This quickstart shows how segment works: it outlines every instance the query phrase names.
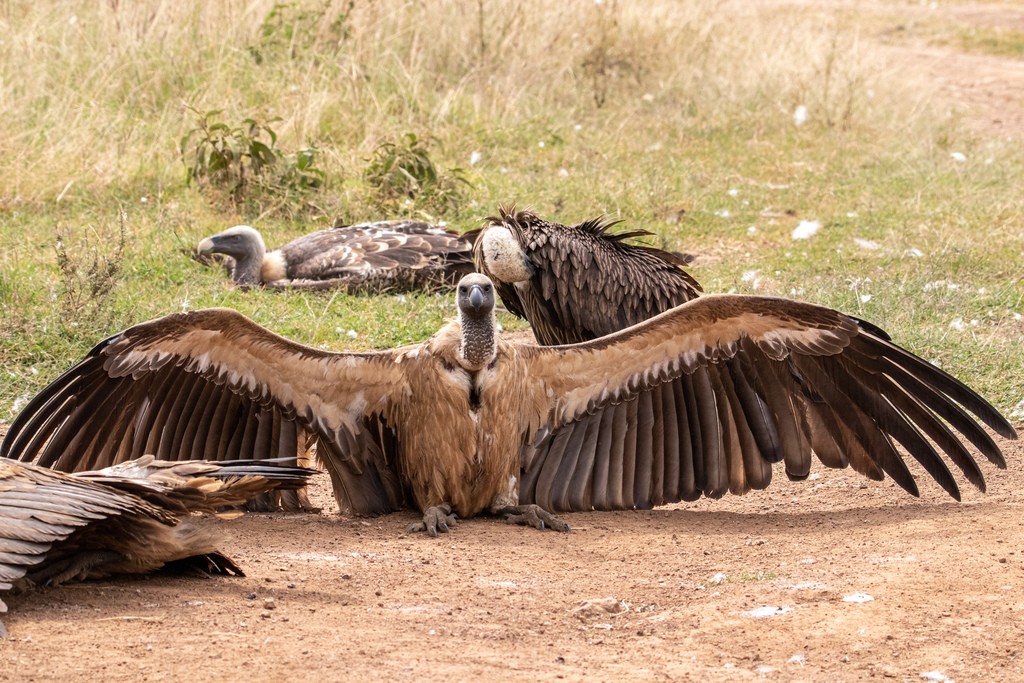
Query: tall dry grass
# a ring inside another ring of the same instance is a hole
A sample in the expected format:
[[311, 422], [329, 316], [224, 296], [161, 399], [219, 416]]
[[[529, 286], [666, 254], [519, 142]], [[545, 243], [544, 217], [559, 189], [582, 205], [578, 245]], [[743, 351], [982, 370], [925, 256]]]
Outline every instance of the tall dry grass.
[[381, 139], [408, 131], [427, 131], [456, 149], [487, 140], [498, 142], [507, 129], [566, 127], [587, 120], [610, 121], [609, 144], [614, 144], [615, 122], [651, 121], [666, 133], [747, 122], [761, 129], [784, 124], [797, 104], [812, 106], [827, 126], [870, 126], [877, 107], [866, 95], [883, 67], [840, 16], [797, 10], [774, 11], [740, 0], [731, 2], [655, 0], [643, 3], [543, 0], [448, 0], [426, 3], [395, 0], [276, 3], [271, 0], [229, 0], [213, 3], [88, 1], [22, 2], [11, 0], [0, 5], [0, 172], [5, 180], [0, 195], [34, 201], [141, 181], [178, 182], [182, 171], [176, 142], [193, 124], [186, 104], [202, 111], [220, 109], [228, 120], [281, 117], [276, 126], [284, 145], [321, 144], [326, 169], [337, 175], [352, 171]]

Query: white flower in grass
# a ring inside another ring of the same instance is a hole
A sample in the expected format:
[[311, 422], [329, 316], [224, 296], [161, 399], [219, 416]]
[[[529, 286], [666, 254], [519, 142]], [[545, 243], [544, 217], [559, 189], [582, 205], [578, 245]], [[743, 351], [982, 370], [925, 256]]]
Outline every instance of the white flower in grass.
[[730, 188], [732, 189], [727, 190], [727, 194], [732, 197], [734, 197], [738, 196], [739, 192], [740, 191], [734, 188]]
[[470, 155], [469, 160], [469, 166], [474, 166], [482, 160], [483, 156], [479, 151], [474, 150]]
[[869, 302], [872, 298], [872, 294], [863, 294], [859, 296], [859, 299], [861, 303], [865, 303]]
[[881, 245], [877, 242], [870, 240], [857, 237], [854, 237], [853, 240], [857, 245], [863, 249], [868, 250], [877, 250], [881, 248]]
[[731, 212], [727, 209], [722, 209], [714, 211], [714, 215], [723, 218], [727, 218], [731, 216]]
[[559, 171], [559, 175], [562, 177], [567, 177], [569, 176], [569, 172], [565, 167], [561, 167]]
[[358, 337], [358, 333], [353, 329], [349, 329], [346, 334], [350, 338], [354, 339]]
[[905, 255], [918, 258], [924, 256], [923, 252], [919, 249], [915, 248], [912, 248], [905, 251], [904, 254]]
[[962, 331], [966, 329], [966, 325], [962, 317], [958, 317], [950, 322], [949, 327], [957, 331]]
[[798, 105], [794, 111], [793, 116], [793, 121], [796, 126], [801, 126], [808, 120], [808, 108], [804, 105]]
[[954, 151], [949, 155], [952, 159], [958, 162], [964, 162], [968, 159], [963, 153]]
[[792, 232], [792, 239], [808, 239], [818, 233], [822, 227], [822, 224], [816, 220], [806, 221], [808, 220], [802, 220]]

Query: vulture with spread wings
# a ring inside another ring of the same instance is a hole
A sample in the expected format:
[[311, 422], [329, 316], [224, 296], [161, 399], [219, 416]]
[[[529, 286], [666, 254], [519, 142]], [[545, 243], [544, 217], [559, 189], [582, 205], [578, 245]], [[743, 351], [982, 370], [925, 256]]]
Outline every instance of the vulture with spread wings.
[[[497, 334], [494, 285], [482, 273], [462, 278], [455, 293], [459, 316], [422, 343], [376, 352], [334, 353], [303, 346], [276, 335], [230, 309], [212, 309], [171, 315], [132, 327], [104, 341], [31, 400], [12, 424], [0, 448], [1, 455], [65, 469], [98, 467], [154, 450], [172, 457], [233, 458], [244, 452], [269, 457], [300, 430], [312, 432], [342, 511], [374, 515], [413, 506], [424, 513], [419, 530], [445, 531], [453, 513], [466, 518], [486, 511], [534, 527], [569, 528], [549, 512], [643, 507], [767, 486], [774, 463], [782, 461], [790, 475], [806, 476], [813, 450], [828, 466], [849, 467], [875, 480], [887, 475], [916, 495], [917, 486], [893, 440], [898, 441], [955, 498], [958, 486], [939, 450], [977, 487], [984, 484], [976, 459], [947, 423], [997, 466], [1005, 466], [999, 447], [970, 413], [1009, 439], [1016, 433], [1000, 413], [964, 384], [835, 310], [783, 299], [747, 296], [700, 296], [636, 325], [592, 341], [554, 347], [507, 341]], [[550, 439], [543, 468], [525, 470], [534, 481], [520, 481], [524, 455]], [[584, 431], [571, 429], [594, 414]], [[606, 410], [620, 403], [628, 410]]]
[[[171, 463], [148, 456], [103, 470], [70, 474], [8, 460], [0, 460], [0, 592], [30, 584], [51, 586], [72, 581], [130, 573], [147, 573], [171, 565], [214, 574], [243, 575], [239, 567], [216, 549], [220, 541], [216, 530], [203, 525], [200, 518], [190, 516], [197, 511], [231, 517], [221, 509], [239, 505], [256, 495], [278, 489], [301, 487], [315, 470], [256, 461]], [[0, 600], [0, 614], [7, 608]], [[0, 622], [0, 638], [6, 634]]]
[[349, 225], [339, 225], [302, 236], [268, 253], [262, 235], [252, 227], [239, 225], [202, 240], [198, 246], [199, 257], [219, 255], [229, 257], [233, 282], [243, 286], [261, 285], [274, 288], [344, 289], [350, 292], [395, 292], [453, 286], [460, 277], [473, 271], [472, 256], [472, 234], [460, 235], [441, 226], [410, 220], [395, 220]]

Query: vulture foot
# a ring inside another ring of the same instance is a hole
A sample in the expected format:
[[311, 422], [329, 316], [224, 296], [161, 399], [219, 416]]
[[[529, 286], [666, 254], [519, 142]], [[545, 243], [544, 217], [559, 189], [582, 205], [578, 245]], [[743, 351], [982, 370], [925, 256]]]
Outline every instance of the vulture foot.
[[37, 572], [28, 574], [28, 579], [35, 584], [55, 587], [70, 581], [83, 580], [88, 578], [92, 569], [102, 565], [123, 559], [122, 555], [114, 551], [99, 550], [95, 551], [83, 551], [55, 562]]
[[570, 532], [570, 525], [556, 517], [536, 504], [528, 504], [526, 505], [510, 506], [499, 510], [498, 514], [502, 514], [507, 522], [522, 525], [527, 525], [540, 530], [547, 528], [561, 532]]
[[431, 506], [424, 511], [423, 518], [421, 522], [414, 523], [407, 528], [408, 533], [420, 532], [424, 531], [432, 537], [436, 537], [439, 531], [443, 533], [449, 532], [449, 527], [455, 524], [457, 517], [451, 510], [450, 504], [443, 504], [439, 506]]

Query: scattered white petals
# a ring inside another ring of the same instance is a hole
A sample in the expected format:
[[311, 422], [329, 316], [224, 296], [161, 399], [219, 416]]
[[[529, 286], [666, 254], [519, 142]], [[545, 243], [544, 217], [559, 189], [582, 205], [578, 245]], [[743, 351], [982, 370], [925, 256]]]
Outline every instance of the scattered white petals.
[[958, 162], [965, 162], [967, 158], [963, 153], [953, 151], [950, 155], [952, 159]]
[[988, 289], [984, 287], [980, 287], [977, 291], [978, 294], [984, 295], [988, 293]]
[[928, 672], [921, 672], [920, 677], [925, 680], [937, 683], [954, 683], [954, 681], [943, 673], [939, 671], [930, 671]]
[[1021, 321], [1022, 319], [1022, 314], [1020, 313], [1014, 312], [1012, 318], [1016, 321]]
[[354, 329], [349, 329], [346, 334], [350, 338], [355, 338], [359, 335], [358, 334]]
[[69, 19], [69, 24], [74, 25], [77, 23], [78, 19], [76, 15], [72, 15]]
[[781, 606], [764, 606], [743, 613], [755, 619], [765, 618], [769, 618], [782, 615], [793, 611], [793, 607]]
[[732, 188], [727, 191], [727, 194], [732, 197], [734, 197], [738, 196], [739, 192], [737, 189]]
[[709, 581], [710, 585], [719, 585], [727, 580], [727, 576], [724, 572], [719, 572], [714, 575]]
[[400, 303], [406, 303], [407, 301], [406, 296], [403, 294], [399, 294], [394, 297], [394, 299]]
[[731, 216], [731, 212], [727, 209], [721, 209], [714, 212], [714, 215], [720, 217], [727, 218]]
[[957, 331], [963, 331], [966, 327], [963, 318], [958, 317], [950, 322], [949, 327]]
[[794, 111], [793, 116], [793, 121], [796, 126], [801, 126], [807, 121], [808, 115], [808, 108], [804, 105], [798, 105]]
[[582, 124], [575, 124], [574, 126], [574, 130], [577, 131], [581, 131], [583, 127]]
[[561, 167], [559, 171], [559, 175], [562, 177], [567, 177], [569, 176], [569, 172], [565, 167]]
[[662, 149], [662, 143], [657, 142], [648, 146], [645, 151], [648, 153], [656, 152]]
[[148, 198], [144, 196], [140, 198], [140, 203], [144, 204], [148, 203]]
[[920, 249], [912, 248], [905, 251], [904, 254], [913, 257], [922, 257], [924, 254]]
[[960, 285], [946, 280], [939, 280], [927, 283], [923, 287], [924, 291], [931, 291], [935, 289], [939, 289], [944, 288], [948, 290], [956, 290], [960, 288]]
[[874, 241], [857, 237], [854, 237], [853, 240], [858, 246], [866, 250], [877, 250], [881, 248], [880, 244]]
[[538, 142], [538, 147], [540, 148], [544, 148], [545, 146], [545, 140], [544, 142], [543, 140]]
[[477, 164], [482, 160], [483, 156], [480, 151], [474, 151], [470, 153], [469, 161], [469, 165], [473, 166]]
[[655, 98], [653, 94], [649, 93], [645, 93], [642, 97], [643, 102], [653, 102]]
[[846, 212], [846, 217], [850, 218], [854, 218], [858, 217], [858, 213], [856, 212]]
[[864, 294], [860, 295], [859, 299], [861, 303], [865, 303], [869, 302], [872, 298], [872, 294]]
[[863, 603], [875, 600], [871, 595], [864, 593], [852, 593], [854, 594], [847, 595], [843, 597], [843, 602], [854, 603]]
[[813, 236], [822, 228], [822, 224], [818, 220], [808, 221], [804, 220], [799, 223], [792, 233], [792, 239], [808, 239]]
[[757, 233], [758, 231], [757, 227], [753, 225], [752, 225], [748, 227], [747, 231], [748, 235], [753, 235]]
[[796, 664], [801, 665], [805, 664], [806, 660], [806, 656], [802, 653], [796, 653], [790, 657], [787, 661], [788, 664]]

